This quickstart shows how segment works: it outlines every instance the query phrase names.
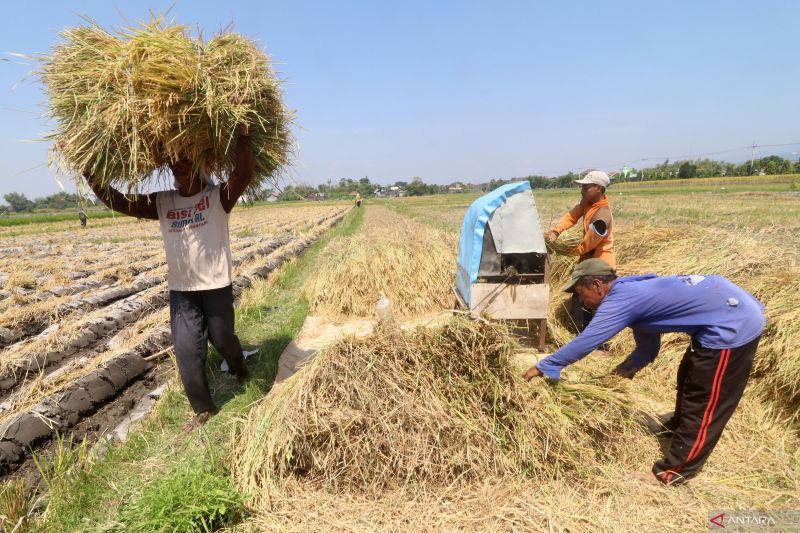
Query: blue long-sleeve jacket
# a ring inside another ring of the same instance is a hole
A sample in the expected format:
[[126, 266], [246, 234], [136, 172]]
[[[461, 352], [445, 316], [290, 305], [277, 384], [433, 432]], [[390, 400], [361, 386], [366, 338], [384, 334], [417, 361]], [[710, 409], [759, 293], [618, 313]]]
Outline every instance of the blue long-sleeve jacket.
[[764, 306], [748, 292], [721, 276], [677, 276], [659, 277], [653, 274], [618, 278], [602, 301], [590, 323], [581, 334], [550, 356], [540, 360], [536, 367], [548, 377], [558, 379], [563, 368], [578, 361], [626, 327], [632, 327], [636, 347], [620, 367], [627, 371], [637, 371], [651, 362], [659, 354], [661, 333], [686, 332], [704, 348], [719, 349], [740, 347], [760, 336], [765, 325]]

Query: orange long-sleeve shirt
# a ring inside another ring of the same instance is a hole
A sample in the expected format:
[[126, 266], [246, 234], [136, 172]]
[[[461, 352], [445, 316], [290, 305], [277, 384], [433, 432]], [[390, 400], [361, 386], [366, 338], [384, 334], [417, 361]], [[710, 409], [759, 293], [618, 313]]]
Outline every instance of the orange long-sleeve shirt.
[[607, 195], [600, 200], [590, 205], [581, 202], [565, 214], [552, 230], [559, 234], [576, 225], [581, 218], [583, 218], [584, 239], [568, 254], [579, 256], [581, 261], [590, 258], [599, 258], [607, 262], [612, 268], [616, 268], [616, 259], [613, 249], [613, 216]]

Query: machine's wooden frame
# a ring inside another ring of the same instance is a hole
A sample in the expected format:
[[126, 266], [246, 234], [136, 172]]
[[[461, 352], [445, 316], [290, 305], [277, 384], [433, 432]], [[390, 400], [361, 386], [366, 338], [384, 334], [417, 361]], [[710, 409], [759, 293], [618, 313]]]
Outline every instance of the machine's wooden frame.
[[[484, 314], [493, 319], [501, 320], [526, 321], [532, 320], [538, 322], [538, 349], [544, 352], [547, 327], [547, 317], [549, 310], [549, 297], [550, 265], [548, 256], [545, 261], [545, 269], [544, 274], [535, 275], [542, 278], [542, 283], [528, 283], [522, 284], [511, 281], [504, 283], [480, 282], [471, 284], [472, 296], [472, 301], [477, 303], [469, 310], [476, 315]], [[458, 291], [454, 289], [454, 293], [459, 304], [463, 308], [468, 308]]]

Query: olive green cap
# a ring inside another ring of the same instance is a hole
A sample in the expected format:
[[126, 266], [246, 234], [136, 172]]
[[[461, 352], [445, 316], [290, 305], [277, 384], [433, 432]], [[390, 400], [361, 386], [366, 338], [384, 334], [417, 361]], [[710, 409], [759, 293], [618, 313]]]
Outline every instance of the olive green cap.
[[564, 287], [563, 292], [574, 292], [574, 286], [582, 277], [591, 276], [605, 276], [614, 275], [615, 273], [614, 269], [607, 263], [600, 259], [594, 258], [590, 258], [579, 263], [576, 267], [571, 276], [570, 282]]

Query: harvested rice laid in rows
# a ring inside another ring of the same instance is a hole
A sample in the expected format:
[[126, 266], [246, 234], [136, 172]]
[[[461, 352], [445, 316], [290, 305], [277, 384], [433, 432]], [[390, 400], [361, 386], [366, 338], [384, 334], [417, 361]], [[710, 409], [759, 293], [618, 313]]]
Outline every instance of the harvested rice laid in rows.
[[456, 240], [453, 236], [380, 207], [370, 206], [366, 211], [362, 227], [357, 234], [332, 240], [320, 256], [319, 266], [307, 283], [305, 290], [313, 312], [350, 316], [370, 316], [374, 314], [376, 301], [382, 294], [389, 298], [395, 316], [406, 317], [451, 308], [453, 303], [451, 288], [454, 282]]
[[75, 175], [92, 172], [103, 187], [113, 186], [127, 192], [141, 191], [154, 174], [164, 174], [167, 164], [188, 157], [197, 169], [203, 168], [225, 179], [234, 167], [235, 137], [238, 125], [248, 124], [255, 156], [255, 186], [270, 178], [287, 162], [291, 139], [289, 128], [291, 116], [284, 106], [279, 81], [272, 69], [270, 59], [256, 43], [236, 33], [221, 33], [208, 40], [191, 36], [186, 26], [165, 24], [161, 18], [148, 23], [111, 32], [90, 21], [88, 25], [65, 30], [49, 56], [42, 57], [40, 72], [49, 100], [49, 113], [57, 126], [47, 139], [54, 141], [52, 158], [61, 169]]

